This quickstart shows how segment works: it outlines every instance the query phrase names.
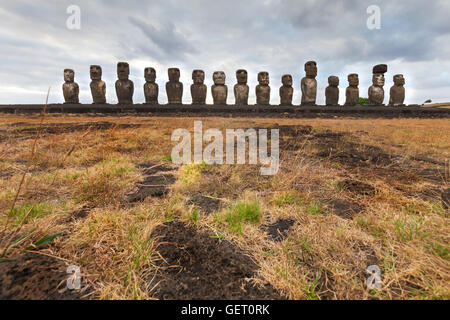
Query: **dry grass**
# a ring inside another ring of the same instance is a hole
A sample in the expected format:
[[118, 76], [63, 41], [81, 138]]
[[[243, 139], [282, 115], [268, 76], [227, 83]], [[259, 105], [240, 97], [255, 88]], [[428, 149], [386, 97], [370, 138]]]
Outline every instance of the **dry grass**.
[[[89, 125], [78, 130], [44, 133], [37, 139], [36, 150], [31, 166], [23, 161], [33, 146], [33, 135], [20, 130], [36, 127], [41, 120], [23, 116], [1, 115], [0, 120], [0, 229], [9, 234], [18, 228], [7, 216], [21, 180], [25, 176], [17, 202], [16, 215], [28, 216], [19, 234], [28, 233], [32, 234], [8, 253], [12, 257], [46, 234], [65, 232], [42, 251], [79, 265], [96, 289], [99, 299], [151, 299], [149, 278], [157, 272], [151, 263], [157, 255], [157, 242], [149, 236], [157, 225], [176, 219], [210, 230], [212, 234], [232, 241], [252, 255], [261, 268], [253, 281], [268, 282], [291, 299], [450, 299], [449, 216], [435, 193], [425, 196], [427, 191], [448, 187], [448, 177], [431, 181], [419, 176], [406, 180], [382, 166], [352, 168], [332, 158], [317, 157], [319, 145], [304, 142], [295, 150], [281, 150], [281, 171], [273, 177], [261, 177], [257, 166], [216, 166], [194, 165], [180, 167], [177, 181], [168, 195], [161, 198], [148, 198], [141, 203], [128, 203], [126, 196], [142, 178], [136, 164], [167, 161], [173, 145], [169, 138], [175, 128], [193, 129], [193, 119], [130, 117], [105, 117], [53, 116], [46, 119], [44, 129], [54, 123], [64, 124], [68, 127], [82, 123], [111, 122], [112, 126], [98, 130]], [[309, 125], [316, 132], [345, 132], [364, 149], [366, 145], [379, 147], [387, 154], [401, 155], [398, 162], [408, 172], [408, 160], [419, 166], [424, 165], [423, 159], [430, 159], [437, 163], [443, 162], [450, 157], [450, 122], [446, 119], [353, 120], [349, 119], [324, 120], [320, 119], [239, 119], [203, 118], [203, 128], [240, 128], [279, 125]], [[293, 219], [295, 223], [287, 238], [280, 242], [271, 241], [262, 227], [281, 218]], [[198, 211], [187, 201], [193, 194], [201, 194], [222, 200], [223, 208], [208, 215]], [[349, 218], [343, 218], [334, 213], [329, 203], [337, 198], [357, 203], [363, 210]], [[262, 217], [243, 219], [235, 229], [231, 222], [237, 204], [248, 204], [261, 210]], [[382, 270], [383, 288], [378, 291], [368, 291], [365, 285], [367, 266], [377, 264]], [[365, 182], [376, 191], [369, 195], [341, 188], [339, 184], [344, 178]], [[76, 217], [81, 208], [88, 211], [87, 217]], [[137, 126], [127, 128], [123, 126], [131, 123]]]

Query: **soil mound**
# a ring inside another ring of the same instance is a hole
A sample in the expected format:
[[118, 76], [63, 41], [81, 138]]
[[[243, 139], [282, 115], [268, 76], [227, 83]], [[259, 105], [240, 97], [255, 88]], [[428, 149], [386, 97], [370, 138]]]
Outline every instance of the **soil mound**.
[[175, 175], [176, 173], [177, 167], [169, 164], [161, 164], [150, 163], [144, 164], [137, 165], [144, 175], [144, 179], [141, 183], [137, 184], [137, 190], [133, 193], [128, 195], [128, 202], [136, 202], [145, 200], [148, 196], [155, 197], [162, 197], [170, 191], [170, 186], [175, 183], [177, 179]]
[[264, 226], [264, 228], [267, 234], [275, 241], [281, 241], [285, 239], [289, 231], [294, 224], [295, 221], [290, 219], [280, 219], [274, 223], [266, 226]]
[[48, 256], [32, 253], [27, 253], [20, 256], [14, 261], [0, 263], [0, 300], [76, 300], [83, 299], [90, 291], [88, 287], [83, 287], [79, 290], [69, 290], [66, 286], [66, 282], [70, 274], [66, 273], [67, 267], [64, 262]]
[[218, 300], [226, 300], [235, 299], [242, 300], [265, 299], [285, 299], [268, 284], [261, 286], [247, 280], [254, 276], [258, 268], [255, 262], [235, 245], [228, 241], [215, 238], [203, 231], [197, 231], [194, 227], [188, 226], [181, 222], [170, 222], [157, 227], [151, 236], [158, 238], [159, 244], [157, 250], [161, 257], [155, 264], [160, 268], [157, 277], [152, 280], [155, 284], [159, 282], [152, 295], [158, 299], [181, 300], [195, 299]]
[[221, 206], [221, 200], [217, 199], [207, 196], [199, 194], [198, 195], [194, 195], [191, 199], [188, 200], [188, 204], [191, 204], [196, 206], [197, 207], [203, 212], [207, 214], [210, 214], [218, 210]]

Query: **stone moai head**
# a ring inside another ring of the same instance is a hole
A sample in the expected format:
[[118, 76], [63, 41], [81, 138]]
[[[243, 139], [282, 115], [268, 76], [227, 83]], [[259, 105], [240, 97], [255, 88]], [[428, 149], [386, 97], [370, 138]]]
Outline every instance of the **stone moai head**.
[[74, 79], [75, 75], [74, 70], [70, 69], [65, 69], [64, 72], [64, 81], [67, 83], [73, 83], [74, 81]]
[[248, 75], [247, 71], [243, 69], [240, 69], [236, 71], [236, 76], [238, 84], [245, 84], [247, 83]]
[[386, 73], [388, 69], [387, 65], [385, 64], [380, 64], [373, 67], [373, 74], [372, 81], [374, 86], [383, 87], [385, 83], [384, 73]]
[[402, 74], [396, 74], [398, 75], [394, 75], [393, 80], [394, 84], [397, 86], [403, 86], [405, 84], [405, 80]]
[[348, 80], [349, 84], [351, 87], [355, 87], [359, 86], [359, 79], [358, 74], [349, 74], [348, 76]]
[[293, 82], [292, 77], [291, 75], [283, 75], [282, 78], [282, 84], [287, 87], [288, 87], [292, 86]]
[[328, 78], [328, 82], [330, 86], [334, 87], [338, 87], [339, 85], [339, 78], [336, 76], [331, 76]]
[[118, 79], [121, 80], [128, 80], [130, 72], [129, 65], [127, 62], [119, 62], [117, 65], [117, 69]]
[[270, 80], [269, 79], [269, 73], [267, 72], [259, 72], [258, 75], [258, 81], [260, 85], [269, 85]]
[[192, 77], [193, 83], [199, 85], [204, 83], [205, 75], [204, 71], [202, 70], [194, 70], [192, 74]]
[[224, 85], [225, 83], [226, 77], [225, 72], [221, 71], [217, 71], [213, 73], [213, 80], [215, 85]]
[[385, 83], [385, 79], [383, 74], [379, 73], [377, 74], [373, 74], [372, 81], [373, 85], [376, 86], [383, 87]]
[[146, 81], [149, 82], [154, 83], [156, 79], [156, 71], [155, 69], [151, 67], [148, 67], [144, 69], [144, 76]]
[[306, 76], [308, 77], [315, 78], [317, 75], [317, 63], [314, 61], [309, 61], [305, 63], [305, 68]]
[[101, 80], [102, 76], [102, 70], [101, 66], [95, 65], [91, 65], [90, 68], [90, 76], [91, 80]]
[[169, 67], [168, 72], [169, 81], [174, 82], [178, 82], [180, 78], [180, 70], [177, 68], [170, 68]]

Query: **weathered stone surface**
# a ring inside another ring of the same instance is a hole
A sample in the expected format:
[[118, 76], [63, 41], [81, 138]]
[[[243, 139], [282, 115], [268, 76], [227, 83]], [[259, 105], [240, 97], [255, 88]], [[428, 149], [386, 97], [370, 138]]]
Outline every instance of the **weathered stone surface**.
[[134, 84], [129, 78], [130, 71], [128, 62], [119, 62], [117, 65], [117, 69], [118, 79], [115, 84], [116, 92], [119, 104], [133, 104]]
[[327, 87], [325, 91], [326, 101], [326, 105], [329, 106], [338, 105], [339, 99], [339, 87], [338, 89], [339, 83], [339, 78], [336, 76], [330, 76], [328, 79], [329, 86]]
[[386, 64], [381, 64], [373, 67], [373, 74], [372, 81], [373, 85], [368, 90], [369, 105], [383, 105], [384, 97], [384, 89], [383, 87], [385, 83], [384, 73], [386, 73], [388, 68]]
[[383, 105], [384, 97], [384, 89], [383, 87], [385, 83], [385, 79], [383, 74], [377, 73], [379, 74], [374, 74], [372, 79], [373, 85], [369, 88], [368, 92], [369, 100], [369, 105]]
[[379, 73], [383, 74], [387, 72], [388, 68], [389, 67], [385, 64], [380, 64], [373, 67], [373, 74], [377, 74]]
[[91, 92], [94, 104], [105, 104], [106, 102], [106, 85], [104, 81], [102, 81], [102, 70], [101, 66], [95, 65], [91, 65], [90, 68], [90, 74], [91, 80], [92, 80], [90, 84]]
[[359, 79], [358, 74], [349, 74], [348, 77], [349, 86], [346, 89], [346, 100], [345, 105], [348, 106], [354, 106], [359, 104], [359, 87], [358, 89], [359, 83]]
[[395, 86], [392, 86], [390, 90], [390, 94], [389, 105], [392, 106], [404, 106], [405, 92], [404, 83], [405, 85], [405, 80], [402, 74], [398, 74], [393, 77], [394, 85]]
[[205, 74], [203, 70], [194, 70], [192, 74], [192, 78], [194, 83], [191, 86], [192, 105], [193, 104], [206, 104], [207, 86], [204, 84]]
[[234, 86], [235, 104], [238, 105], [248, 105], [249, 90], [249, 86], [247, 85], [248, 75], [247, 71], [242, 69], [240, 69], [236, 71], [237, 84]]
[[225, 105], [226, 103], [228, 93], [228, 89], [226, 85], [225, 84], [226, 76], [224, 72], [222, 71], [217, 71], [213, 73], [213, 78], [214, 84], [211, 88], [212, 95], [213, 97], [214, 105]]
[[280, 98], [280, 105], [283, 106], [287, 106], [292, 105], [293, 93], [294, 90], [292, 86], [293, 83], [291, 75], [283, 75], [282, 78], [282, 85], [279, 90]]
[[144, 93], [146, 104], [158, 104], [159, 87], [157, 83], [155, 82], [156, 80], [156, 70], [153, 68], [149, 67], [144, 69], [144, 74], [146, 82], [144, 85]]
[[270, 92], [271, 90], [269, 84], [270, 80], [269, 79], [269, 73], [267, 72], [262, 72], [258, 73], [258, 80], [259, 84], [257, 85], [255, 90], [257, 102], [257, 104], [265, 105], [269, 105], [270, 103]]
[[301, 104], [310, 106], [316, 104], [317, 88], [317, 83], [316, 79], [317, 73], [317, 65], [315, 61], [309, 61], [305, 63], [305, 68], [306, 76], [301, 81], [301, 87], [302, 95]]
[[65, 82], [62, 87], [64, 97], [66, 105], [67, 104], [78, 104], [79, 102], [79, 88], [78, 84], [74, 81], [75, 74], [73, 70], [71, 69], [65, 69], [64, 72], [64, 80]]
[[182, 104], [183, 87], [183, 83], [179, 82], [180, 74], [180, 70], [177, 68], [169, 68], [168, 71], [169, 82], [166, 83], [166, 91], [168, 99], [168, 103], [171, 104]]

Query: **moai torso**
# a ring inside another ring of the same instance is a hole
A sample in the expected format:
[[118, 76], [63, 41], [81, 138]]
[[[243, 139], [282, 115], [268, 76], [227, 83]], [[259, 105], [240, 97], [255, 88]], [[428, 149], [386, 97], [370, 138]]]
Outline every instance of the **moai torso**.
[[144, 85], [144, 92], [146, 103], [147, 104], [158, 104], [159, 87], [158, 84], [150, 82], [146, 82]]
[[350, 106], [354, 106], [359, 104], [359, 87], [358, 89], [359, 82], [359, 78], [357, 74], [350, 74], [348, 77], [349, 86], [346, 89], [346, 100], [345, 105]]
[[315, 78], [317, 75], [317, 65], [315, 61], [310, 61], [305, 64], [306, 78], [305, 76], [301, 81], [302, 100], [302, 105], [315, 105], [316, 101], [317, 91], [317, 82]]
[[168, 99], [168, 103], [171, 104], [182, 104], [183, 87], [183, 83], [179, 82], [180, 75], [180, 71], [177, 67], [168, 69], [169, 82], [166, 83], [166, 91]]
[[134, 84], [129, 78], [129, 64], [125, 62], [119, 62], [117, 66], [118, 79], [115, 84], [116, 92], [119, 104], [133, 104]]
[[248, 85], [246, 84], [247, 82], [247, 71], [245, 70], [237, 70], [236, 75], [238, 83], [234, 86], [235, 104], [238, 105], [248, 105], [249, 89]]
[[[369, 105], [382, 105], [384, 100], [384, 89], [382, 85], [378, 85], [374, 83], [369, 89], [368, 91], [369, 101]], [[374, 80], [374, 82], [382, 83], [381, 82], [381, 81], [385, 82], [383, 81], [385, 80]]]
[[93, 102], [95, 104], [105, 104], [106, 102], [106, 85], [104, 81], [101, 81], [93, 80], [90, 85]]
[[192, 104], [206, 104], [207, 87], [204, 83], [204, 78], [205, 76], [204, 71], [200, 70], [194, 70], [192, 76], [193, 82], [194, 82], [191, 86], [191, 90]]
[[385, 83], [384, 73], [387, 72], [387, 65], [378, 65], [373, 68], [373, 76], [372, 80], [373, 84], [369, 89], [368, 91], [369, 105], [383, 105], [384, 97], [384, 89], [383, 87]]
[[62, 87], [64, 99], [65, 99], [65, 104], [78, 104], [79, 102], [79, 88], [78, 84], [74, 82], [74, 78], [75, 74], [73, 70], [69, 69], [65, 69], [64, 72], [64, 80], [65, 82]]
[[228, 93], [228, 89], [226, 85], [225, 86], [225, 81], [226, 77], [224, 72], [222, 71], [217, 71], [213, 73], [213, 78], [214, 84], [211, 88], [211, 92], [213, 97], [213, 101], [214, 105], [225, 105], [226, 103]]
[[338, 89], [339, 82], [339, 78], [335, 76], [330, 76], [328, 79], [329, 85], [326, 89], [325, 91], [326, 99], [326, 105], [329, 106], [333, 106], [338, 105], [339, 97], [339, 87]]
[[268, 72], [260, 72], [258, 75], [258, 80], [259, 84], [256, 86], [255, 90], [256, 94], [257, 104], [265, 105], [269, 105], [270, 103], [270, 92], [271, 90], [269, 84], [269, 76]]
[[101, 79], [102, 75], [102, 71], [101, 67], [96, 65], [92, 65], [90, 68], [90, 75], [92, 82], [91, 80], [90, 87], [94, 105], [95, 104], [105, 104], [106, 102], [106, 86], [105, 82]]
[[285, 106], [287, 106], [292, 105], [293, 93], [292, 80], [292, 76], [290, 75], [283, 75], [282, 78], [282, 85], [279, 90], [280, 98], [280, 105]]
[[395, 75], [393, 79], [394, 83], [394, 87], [393, 85], [390, 90], [390, 94], [389, 105], [392, 106], [404, 106], [405, 94], [405, 90], [404, 86], [405, 82], [403, 75]]
[[145, 68], [144, 73], [145, 78], [146, 82], [144, 85], [144, 92], [146, 104], [158, 104], [158, 100], [159, 88], [158, 83], [157, 85], [155, 81], [156, 79], [156, 70], [153, 68]]

